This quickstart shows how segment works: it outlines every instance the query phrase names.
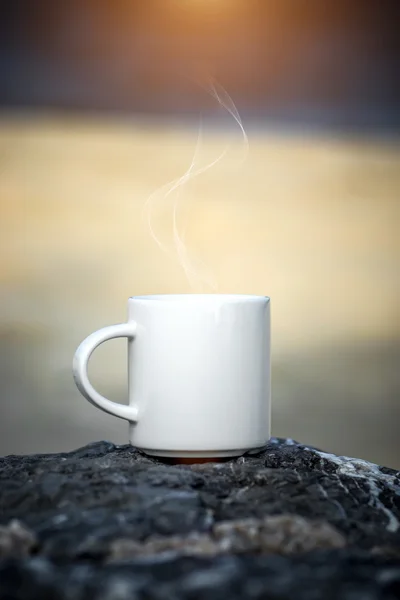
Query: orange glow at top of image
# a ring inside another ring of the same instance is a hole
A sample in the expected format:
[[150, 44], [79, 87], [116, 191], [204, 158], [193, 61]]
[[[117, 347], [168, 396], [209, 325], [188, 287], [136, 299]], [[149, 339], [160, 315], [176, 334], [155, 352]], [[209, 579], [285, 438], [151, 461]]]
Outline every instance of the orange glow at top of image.
[[[230, 11], [234, 10], [238, 8], [242, 8], [245, 4], [244, 0], [174, 0], [169, 3], [172, 9], [173, 4], [177, 8], [179, 7], [186, 10], [213, 11]], [[167, 1], [165, 8], [167, 7], [168, 3]]]

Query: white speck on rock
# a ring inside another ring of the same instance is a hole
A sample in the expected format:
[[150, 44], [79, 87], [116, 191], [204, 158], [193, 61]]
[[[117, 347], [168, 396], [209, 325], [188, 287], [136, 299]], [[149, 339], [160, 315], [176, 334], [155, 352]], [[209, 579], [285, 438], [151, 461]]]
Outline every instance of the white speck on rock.
[[351, 458], [346, 456], [338, 456], [320, 451], [312, 450], [323, 459], [327, 460], [335, 464], [338, 468], [337, 473], [340, 482], [339, 475], [343, 475], [362, 480], [369, 488], [371, 496], [369, 503], [370, 506], [382, 511], [387, 518], [386, 530], [391, 533], [397, 532], [400, 527], [400, 522], [396, 515], [388, 508], [384, 505], [380, 498], [382, 491], [378, 484], [387, 485], [395, 494], [400, 495], [400, 486], [396, 481], [396, 476], [381, 471], [378, 465], [369, 462], [362, 459]]
[[347, 516], [346, 512], [343, 507], [338, 501], [333, 498], [331, 498], [321, 484], [317, 484], [322, 496], [328, 501], [335, 505], [336, 506], [341, 517], [342, 517], [347, 520]]
[[56, 515], [52, 520], [54, 522], [52, 523], [57, 525], [63, 523], [68, 520], [68, 519], [67, 515], [63, 514], [58, 514], [60, 515]]

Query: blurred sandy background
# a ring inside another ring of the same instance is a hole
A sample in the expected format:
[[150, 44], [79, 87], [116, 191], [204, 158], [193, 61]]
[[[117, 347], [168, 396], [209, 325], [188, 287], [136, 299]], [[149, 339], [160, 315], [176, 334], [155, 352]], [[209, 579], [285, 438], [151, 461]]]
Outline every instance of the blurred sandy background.
[[[122, 444], [127, 438], [127, 424], [97, 411], [78, 394], [71, 377], [71, 360], [77, 344], [96, 328], [126, 319], [126, 300], [130, 295], [200, 291], [190, 287], [172, 246], [170, 256], [161, 252], [142, 217], [143, 204], [153, 191], [187, 171], [198, 136], [198, 112], [204, 113], [200, 165], [214, 160], [229, 143], [231, 149], [214, 168], [187, 184], [180, 194], [189, 252], [205, 264], [218, 283], [218, 292], [268, 294], [273, 299], [273, 434], [295, 438], [341, 454], [350, 454], [400, 468], [398, 425], [400, 416], [399, 222], [400, 162], [398, 90], [392, 78], [393, 54], [372, 42], [384, 33], [390, 42], [392, 27], [390, 15], [340, 7], [333, 11], [301, 13], [293, 19], [290, 3], [219, 1], [149, 0], [148, 4], [88, 1], [57, 6], [41, 0], [31, 12], [28, 3], [18, 2], [4, 10], [0, 54], [0, 248], [0, 454], [66, 450], [103, 437]], [[101, 392], [124, 403], [126, 396], [125, 345], [121, 339], [102, 346], [92, 359], [91, 377]], [[186, 76], [203, 60], [235, 100], [249, 137], [249, 156], [242, 164], [243, 141], [235, 121]], [[153, 222], [164, 243], [171, 245], [172, 205], [157, 195]]]

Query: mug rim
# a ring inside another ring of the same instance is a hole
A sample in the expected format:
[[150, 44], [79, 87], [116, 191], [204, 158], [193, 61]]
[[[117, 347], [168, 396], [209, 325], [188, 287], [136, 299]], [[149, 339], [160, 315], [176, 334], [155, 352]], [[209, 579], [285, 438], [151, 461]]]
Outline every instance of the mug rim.
[[237, 300], [258, 301], [270, 301], [270, 297], [262, 295], [240, 294], [220, 294], [210, 293], [200, 294], [183, 293], [181, 294], [154, 294], [133, 296], [129, 297], [129, 301], [142, 300], [158, 301], [175, 300], [188, 300], [186, 301], [202, 299], [233, 301]]

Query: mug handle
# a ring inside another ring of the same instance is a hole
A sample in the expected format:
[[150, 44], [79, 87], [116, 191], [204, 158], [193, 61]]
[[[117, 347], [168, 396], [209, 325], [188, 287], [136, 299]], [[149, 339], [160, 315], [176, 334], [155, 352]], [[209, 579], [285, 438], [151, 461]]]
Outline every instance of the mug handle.
[[117, 417], [133, 422], [137, 422], [137, 409], [131, 406], [117, 403], [109, 400], [96, 391], [89, 381], [88, 374], [88, 362], [93, 352], [99, 345], [108, 340], [116, 338], [125, 337], [132, 340], [135, 336], [137, 327], [135, 321], [108, 326], [97, 331], [88, 336], [79, 346], [74, 356], [73, 363], [73, 374], [75, 382], [79, 390], [86, 399], [92, 404], [105, 412]]

